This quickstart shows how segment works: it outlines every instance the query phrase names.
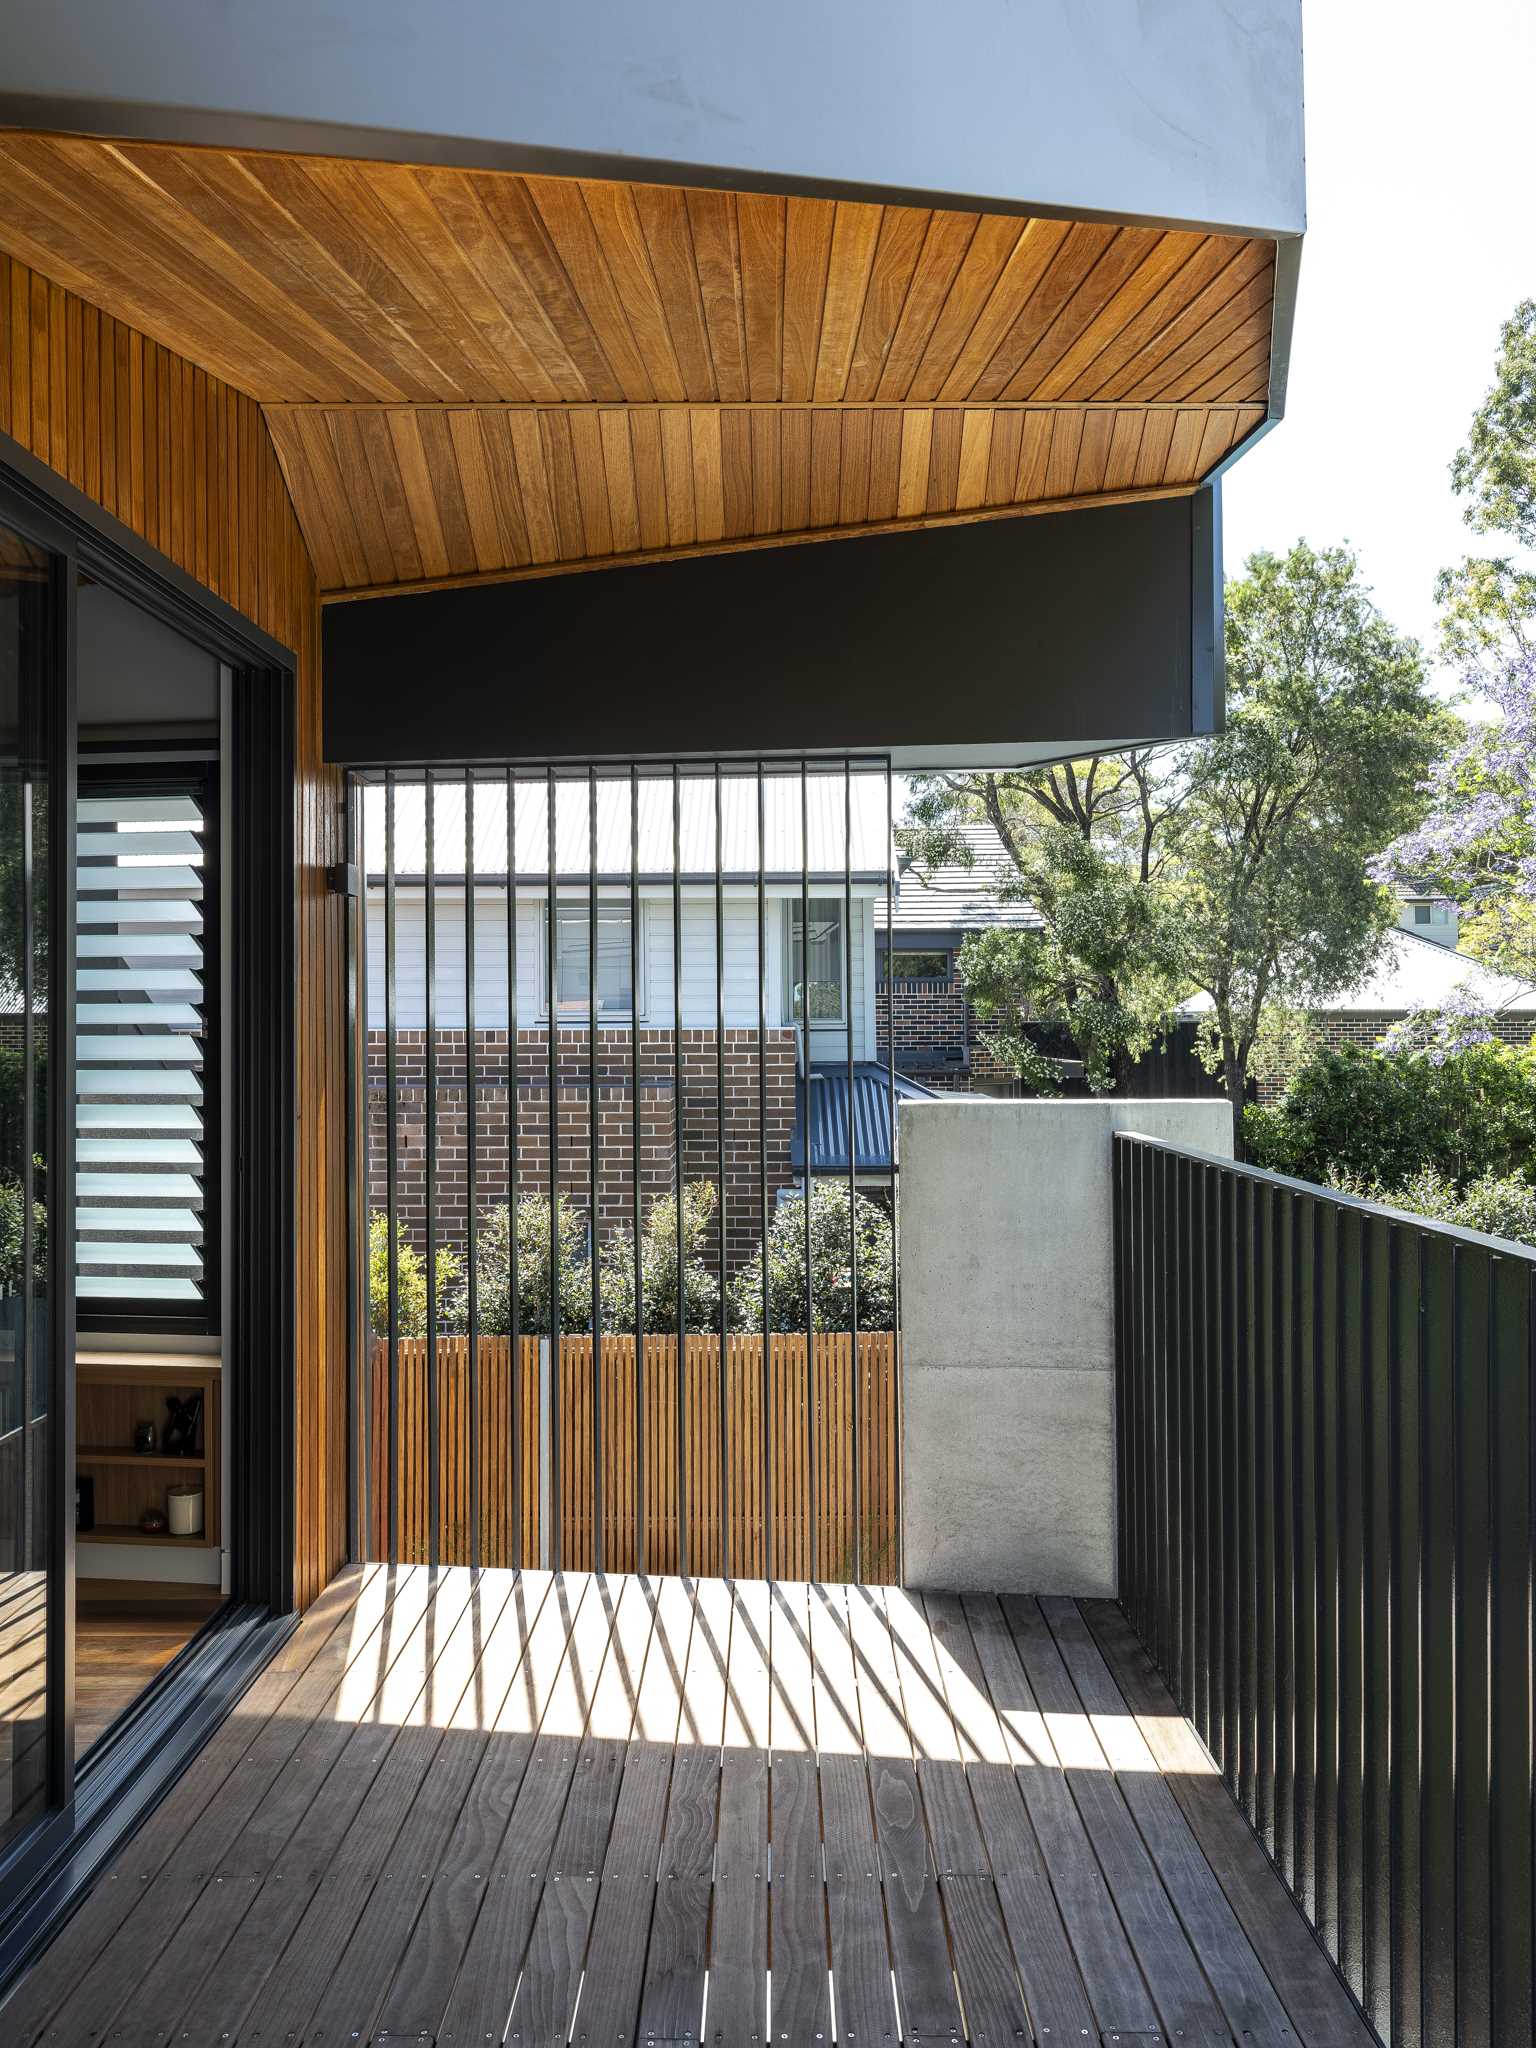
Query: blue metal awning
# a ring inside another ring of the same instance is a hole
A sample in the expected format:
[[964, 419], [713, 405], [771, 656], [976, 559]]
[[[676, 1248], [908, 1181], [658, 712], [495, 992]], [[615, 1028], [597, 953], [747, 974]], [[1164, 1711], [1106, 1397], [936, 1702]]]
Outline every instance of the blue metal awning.
[[[810, 1170], [814, 1175], [849, 1172], [849, 1071], [847, 1065], [812, 1066], [808, 1078], [795, 1081], [796, 1113], [790, 1149], [791, 1169], [803, 1173], [806, 1165], [806, 1126], [810, 1128]], [[893, 1165], [890, 1076], [886, 1067], [874, 1062], [856, 1062], [851, 1073], [856, 1172], [889, 1173]], [[894, 1086], [897, 1099], [934, 1099], [934, 1092], [897, 1073]]]

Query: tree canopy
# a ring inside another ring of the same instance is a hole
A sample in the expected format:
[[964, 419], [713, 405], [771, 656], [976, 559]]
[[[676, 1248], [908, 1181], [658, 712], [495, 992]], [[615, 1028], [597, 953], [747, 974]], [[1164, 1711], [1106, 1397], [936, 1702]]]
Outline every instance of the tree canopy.
[[1429, 693], [1419, 647], [1396, 633], [1376, 609], [1350, 550], [1297, 543], [1284, 555], [1257, 553], [1227, 589], [1227, 715], [1225, 732], [1187, 746], [1134, 750], [1027, 773], [935, 774], [916, 778], [903, 847], [920, 873], [943, 860], [971, 860], [966, 823], [990, 822], [1010, 858], [1000, 896], [1032, 904], [1039, 930], [997, 929], [969, 938], [959, 968], [994, 1052], [1031, 1085], [1050, 1087], [1053, 1073], [1025, 1027], [1036, 1020], [1065, 1026], [1082, 1050], [1090, 1086], [1106, 1089], [1164, 1031], [1183, 997], [1199, 989], [1211, 1000], [1211, 1054], [1239, 1111], [1255, 1050], [1278, 1012], [1301, 1012], [1355, 980], [1372, 965], [1394, 916], [1389, 894], [1366, 873], [1366, 862], [1421, 814], [1420, 786], [1448, 724]]
[[[1426, 786], [1426, 815], [1418, 828], [1399, 838], [1376, 868], [1384, 877], [1426, 876], [1463, 907], [1460, 943], [1467, 951], [1526, 981], [1536, 981], [1536, 567], [1516, 556], [1470, 557], [1440, 577], [1444, 652], [1460, 667], [1474, 707], [1461, 738], [1436, 764]], [[1475, 532], [1503, 534], [1519, 548], [1536, 547], [1536, 301], [1524, 301], [1503, 327], [1494, 380], [1450, 469], [1454, 487], [1465, 498], [1464, 517]]]
[[1240, 1114], [1252, 1052], [1271, 1009], [1314, 1009], [1369, 971], [1395, 918], [1391, 897], [1368, 872], [1368, 862], [1422, 812], [1421, 784], [1448, 731], [1448, 719], [1431, 696], [1419, 647], [1396, 633], [1373, 605], [1352, 551], [1297, 543], [1283, 556], [1260, 551], [1226, 590], [1227, 719], [1225, 731], [1187, 750], [1188, 791], [1170, 835], [1169, 865], [1177, 881], [1188, 977], [1211, 1001], [1213, 1033], [1234, 1115]]

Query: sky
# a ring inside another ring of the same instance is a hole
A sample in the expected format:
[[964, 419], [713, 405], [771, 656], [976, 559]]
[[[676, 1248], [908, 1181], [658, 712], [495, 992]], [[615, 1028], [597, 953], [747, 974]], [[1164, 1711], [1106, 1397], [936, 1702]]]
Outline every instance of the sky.
[[1447, 468], [1492, 377], [1500, 325], [1521, 298], [1536, 296], [1536, 0], [1306, 0], [1304, 15], [1309, 228], [1303, 250], [1286, 416], [1227, 476], [1223, 490], [1226, 568], [1232, 575], [1258, 546], [1282, 548], [1301, 535], [1315, 545], [1351, 542], [1381, 609], [1397, 628], [1433, 643], [1435, 572], [1469, 552], [1493, 548], [1465, 527]]

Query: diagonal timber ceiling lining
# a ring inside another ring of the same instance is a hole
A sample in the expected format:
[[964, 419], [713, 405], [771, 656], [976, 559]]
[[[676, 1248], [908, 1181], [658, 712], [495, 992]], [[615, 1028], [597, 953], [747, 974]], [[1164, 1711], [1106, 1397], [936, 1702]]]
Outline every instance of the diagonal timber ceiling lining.
[[0, 247], [262, 402], [323, 587], [341, 593], [978, 516], [1190, 488], [1260, 423], [1267, 408], [1275, 247], [1271, 241], [1108, 224], [18, 133], [0, 134]]

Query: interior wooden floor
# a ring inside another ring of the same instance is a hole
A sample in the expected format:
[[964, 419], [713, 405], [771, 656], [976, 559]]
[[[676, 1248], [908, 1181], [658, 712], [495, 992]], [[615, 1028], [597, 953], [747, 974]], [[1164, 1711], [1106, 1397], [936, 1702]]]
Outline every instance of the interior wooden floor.
[[339, 1577], [0, 2012], [0, 2038], [11, 2044], [436, 2044], [436, 2048], [790, 2043], [1165, 2044], [1367, 2044], [1372, 2038], [1115, 1607], [1074, 1602], [914, 1596], [877, 1588], [370, 1567]]
[[94, 1597], [82, 1590], [76, 1606], [76, 1678], [75, 1745], [79, 1759], [191, 1639], [223, 1601], [220, 1593], [198, 1591], [188, 1597], [135, 1599]]

